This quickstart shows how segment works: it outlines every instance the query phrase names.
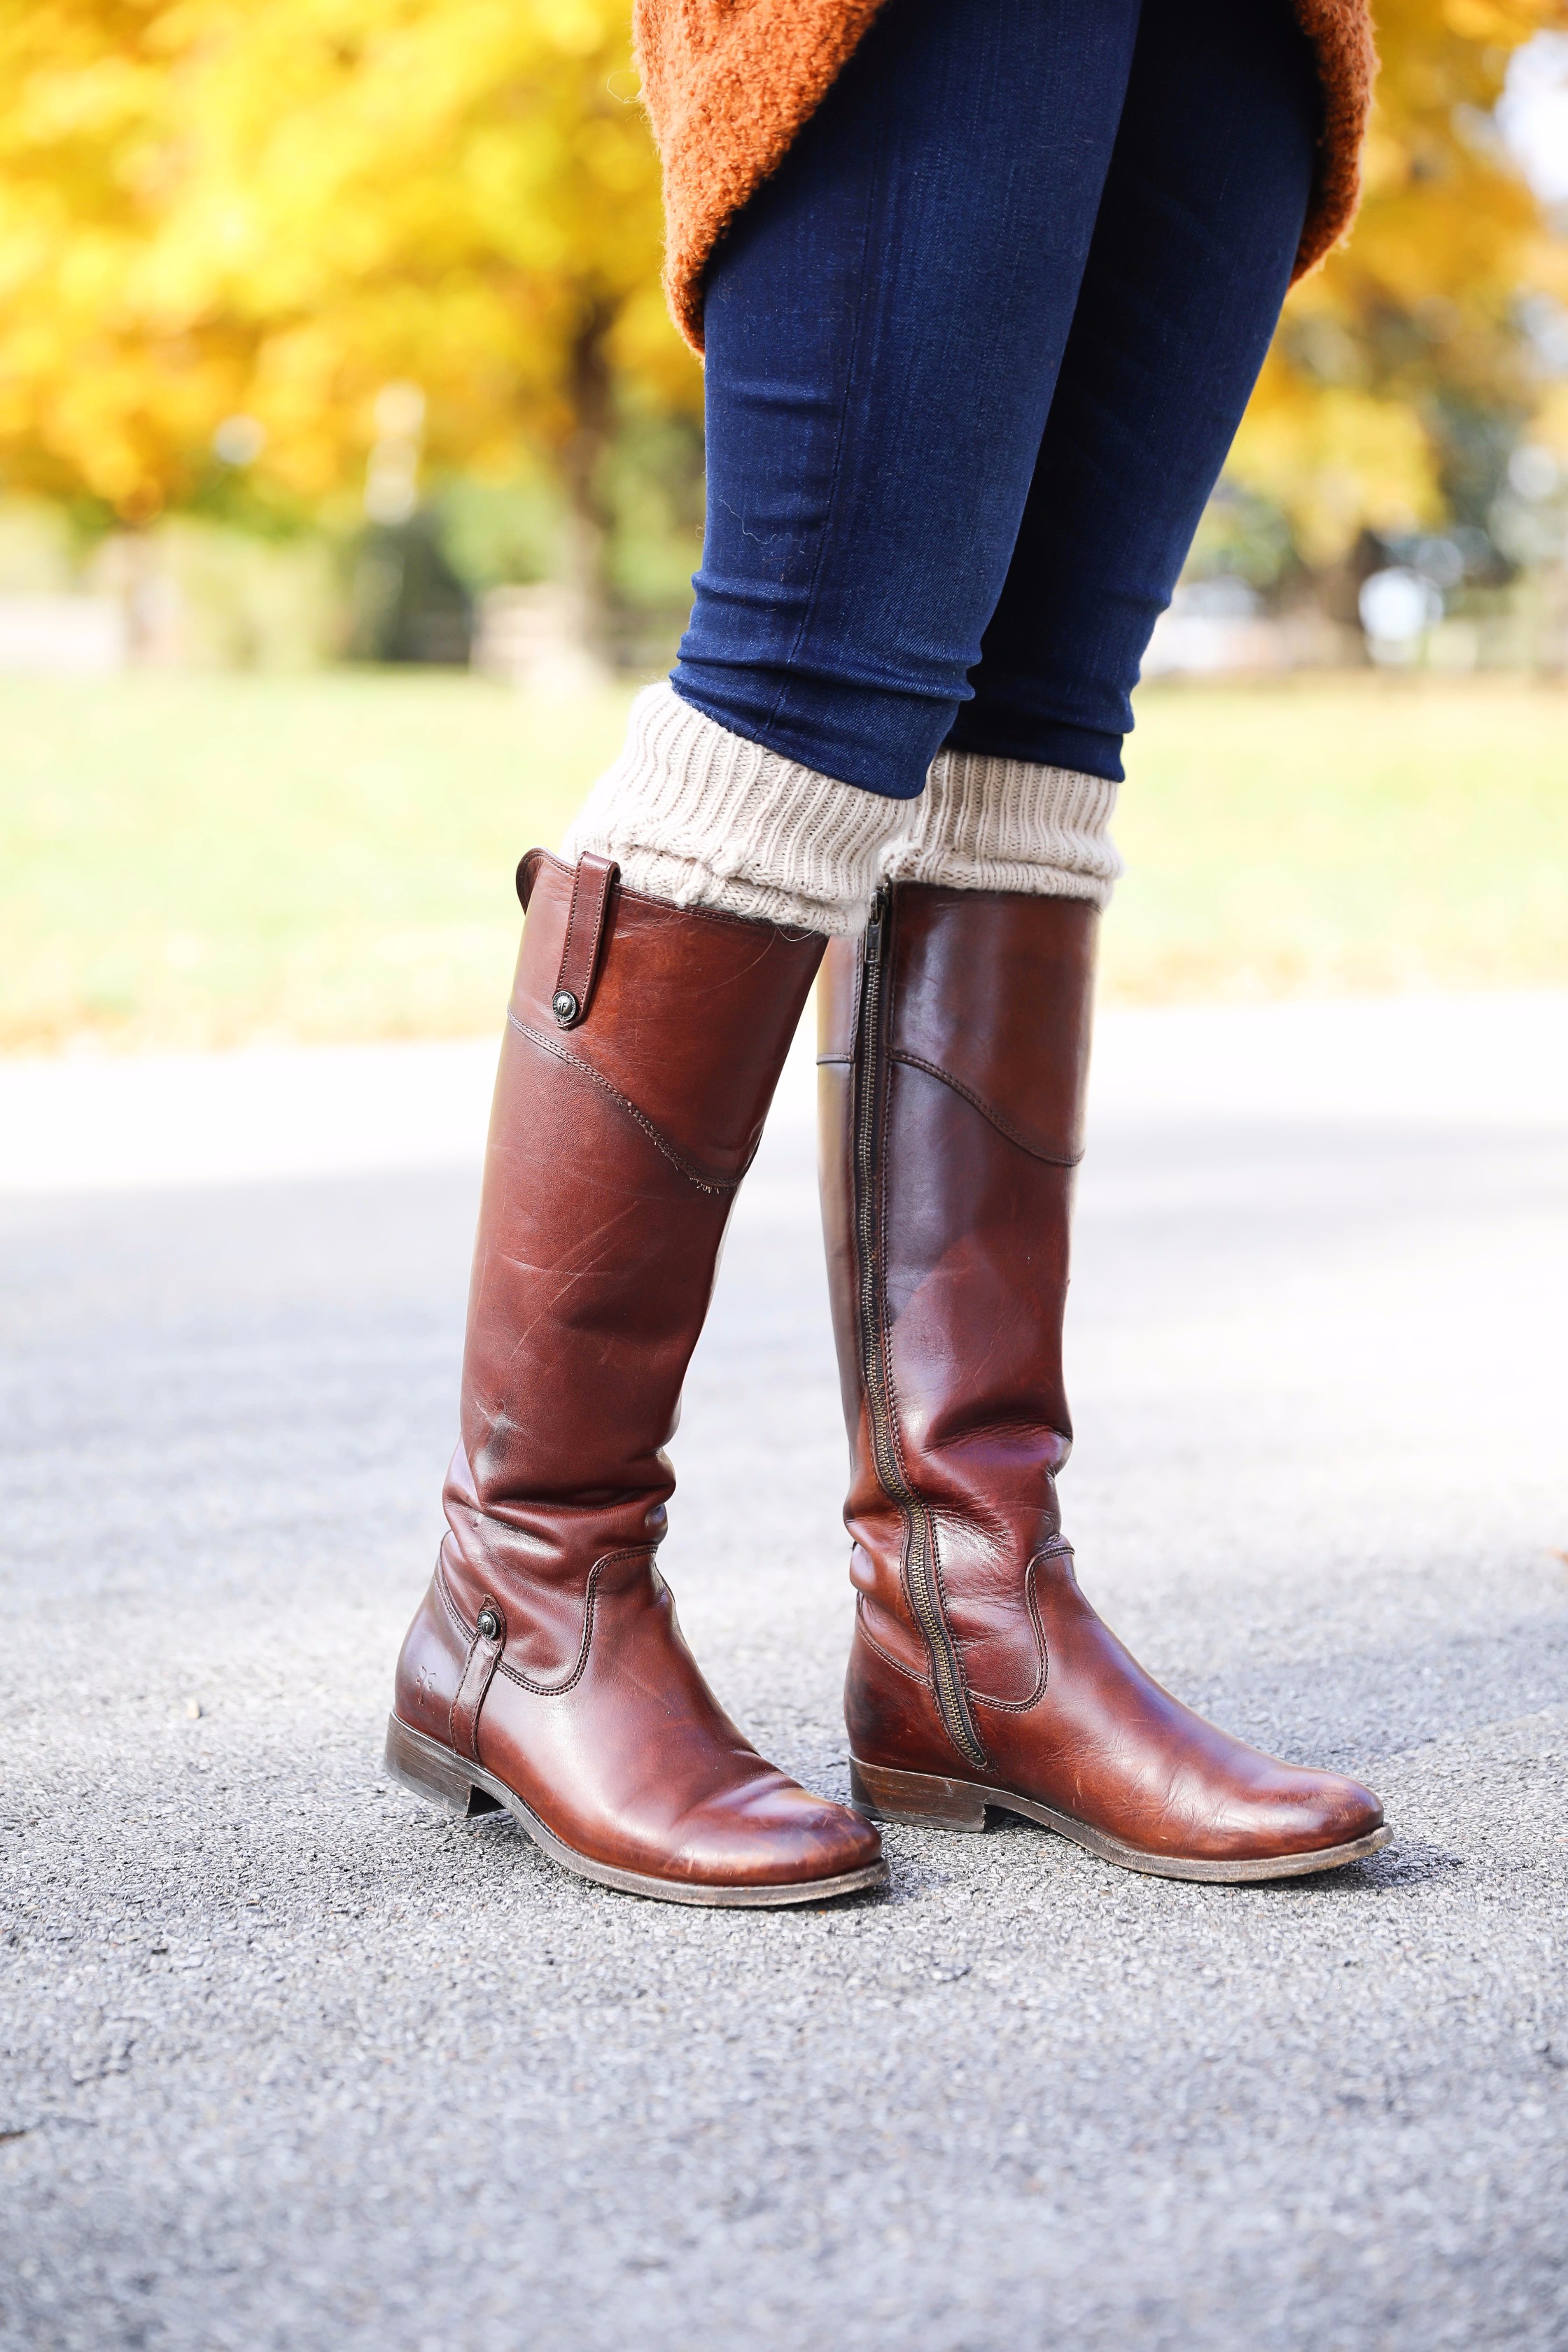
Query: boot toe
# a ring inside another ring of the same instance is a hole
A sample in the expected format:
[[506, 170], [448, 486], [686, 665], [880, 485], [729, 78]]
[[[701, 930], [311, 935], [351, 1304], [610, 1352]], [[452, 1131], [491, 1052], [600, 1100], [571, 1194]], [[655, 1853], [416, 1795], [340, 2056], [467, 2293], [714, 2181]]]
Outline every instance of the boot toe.
[[1272, 1804], [1262, 1809], [1272, 1818], [1254, 1823], [1258, 1851], [1290, 1855], [1335, 1851], [1373, 1835], [1384, 1823], [1384, 1808], [1375, 1794], [1349, 1778], [1332, 1773], [1300, 1771], [1291, 1773]]
[[1384, 1805], [1374, 1793], [1352, 1779], [1336, 1775], [1325, 1775], [1322, 1802], [1326, 1833], [1323, 1844], [1350, 1844], [1372, 1834], [1384, 1825]]
[[882, 1864], [881, 1838], [875, 1825], [848, 1808], [816, 1796], [780, 1775], [741, 1792], [740, 1801], [708, 1809], [700, 1822], [693, 1824], [681, 1858], [684, 1874], [708, 1883], [763, 1886], [834, 1880], [876, 1868]]

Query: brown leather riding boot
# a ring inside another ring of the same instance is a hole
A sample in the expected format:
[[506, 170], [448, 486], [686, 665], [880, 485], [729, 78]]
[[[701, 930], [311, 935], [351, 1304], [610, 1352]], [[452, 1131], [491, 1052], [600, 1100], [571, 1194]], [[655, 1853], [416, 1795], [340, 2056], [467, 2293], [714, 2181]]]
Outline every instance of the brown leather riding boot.
[[431, 1586], [403, 1645], [386, 1748], [389, 1769], [419, 1792], [467, 1813], [506, 1806], [546, 1853], [582, 1875], [640, 1894], [714, 1906], [769, 1906], [818, 1899], [885, 1881], [879, 1834], [857, 1811], [814, 1796], [762, 1760], [717, 1704], [686, 1645], [655, 1559], [674, 1482], [667, 1454], [685, 1372], [707, 1311], [722, 1234], [822, 952], [822, 940], [709, 911], [685, 911], [619, 888], [613, 865], [586, 856], [574, 870], [535, 850], [519, 870], [526, 923], [498, 1076], [470, 1293], [458, 1447], [445, 1489], [447, 1527]]
[[1282, 1764], [1214, 1728], [1156, 1685], [1098, 1618], [1078, 1586], [1054, 1485], [1071, 1445], [1060, 1359], [1073, 1171], [1079, 1157], [1098, 913], [1081, 901], [903, 885], [880, 898], [864, 941], [831, 944], [821, 988], [824, 1210], [837, 1344], [854, 1468], [847, 1514], [859, 1597], [846, 1696], [856, 1800], [878, 1817], [980, 1831], [989, 1807], [1024, 1814], [1121, 1866], [1186, 1879], [1247, 1880], [1317, 1872], [1373, 1853], [1387, 1840], [1378, 1800], [1351, 1780]]

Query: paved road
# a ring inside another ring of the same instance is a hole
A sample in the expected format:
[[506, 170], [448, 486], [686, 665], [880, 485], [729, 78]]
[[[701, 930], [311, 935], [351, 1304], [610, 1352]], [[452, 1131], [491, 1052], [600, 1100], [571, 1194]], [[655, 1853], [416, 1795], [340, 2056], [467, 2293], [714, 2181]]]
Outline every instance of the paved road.
[[[393, 1653], [428, 1564], [451, 1415], [474, 1176], [382, 1141], [382, 1163], [174, 1190], [88, 1075], [71, 1077], [82, 1190], [0, 1200], [0, 1517], [12, 1609], [4, 1654], [0, 2340], [8, 2352], [1406, 2352], [1568, 2345], [1568, 1006], [1557, 1004], [1111, 1024], [1085, 1195], [1069, 1348], [1081, 1436], [1066, 1490], [1086, 1586], [1166, 1680], [1257, 1740], [1367, 1774], [1386, 1794], [1397, 1838], [1373, 1864], [1321, 1883], [1225, 1890], [1127, 1877], [1022, 1824], [974, 1840], [895, 1832], [890, 1894], [802, 1914], [710, 1914], [624, 1899], [562, 1876], [503, 1823], [449, 1824], [383, 1784], [376, 1761]], [[687, 1406], [668, 1574], [718, 1686], [764, 1746], [816, 1786], [846, 1786], [837, 1690], [849, 1614], [837, 1512], [841, 1461], [800, 1089], [795, 1081], [740, 1217]], [[163, 1073], [160, 1123], [220, 1097]]]

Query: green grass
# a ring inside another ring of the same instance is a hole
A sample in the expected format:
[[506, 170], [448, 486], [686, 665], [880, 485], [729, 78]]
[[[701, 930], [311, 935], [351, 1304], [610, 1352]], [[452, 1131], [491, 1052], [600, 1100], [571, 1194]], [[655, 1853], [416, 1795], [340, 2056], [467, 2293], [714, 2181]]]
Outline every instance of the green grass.
[[0, 798], [0, 1050], [54, 1048], [87, 1034], [121, 1047], [208, 1045], [273, 1037], [331, 1039], [469, 1034], [492, 1028], [509, 983], [520, 919], [511, 879], [520, 853], [540, 840], [554, 846], [585, 783], [615, 751], [626, 698], [535, 704], [468, 676], [342, 672], [300, 678], [142, 677], [80, 688], [14, 682], [0, 686], [0, 739], [7, 745]]
[[[467, 1034], [492, 1029], [509, 979], [519, 919], [510, 877], [524, 847], [556, 842], [579, 795], [617, 745], [627, 695], [531, 701], [469, 677], [343, 672], [295, 679], [139, 677], [86, 687], [0, 681], [0, 1051], [53, 1050], [86, 1039], [119, 1049], [205, 1045], [278, 1037], [334, 1039]], [[1400, 989], [1568, 985], [1568, 696], [1493, 679], [1468, 684], [1359, 679], [1272, 686], [1158, 688], [1143, 696], [1117, 830], [1129, 869], [1106, 929], [1106, 988], [1112, 999], [1141, 1002]]]
[[1255, 687], [1168, 687], [1145, 693], [1129, 750], [1116, 834], [1128, 866], [1106, 929], [1107, 981], [1114, 997], [1135, 1001], [1568, 985], [1568, 693], [1505, 677], [1451, 683], [1372, 676]]

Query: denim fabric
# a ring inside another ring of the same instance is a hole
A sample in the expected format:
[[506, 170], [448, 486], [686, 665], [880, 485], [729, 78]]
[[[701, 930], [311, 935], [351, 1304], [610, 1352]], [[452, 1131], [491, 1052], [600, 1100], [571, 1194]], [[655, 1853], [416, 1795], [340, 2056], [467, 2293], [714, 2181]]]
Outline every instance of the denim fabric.
[[1119, 778], [1132, 686], [1261, 363], [1290, 275], [1310, 191], [1321, 104], [1314, 68], [1285, 0], [890, 0], [777, 173], [749, 202], [714, 257], [706, 289], [708, 521], [694, 610], [671, 680], [679, 695], [728, 729], [843, 782], [893, 797], [914, 797], [943, 743]]

